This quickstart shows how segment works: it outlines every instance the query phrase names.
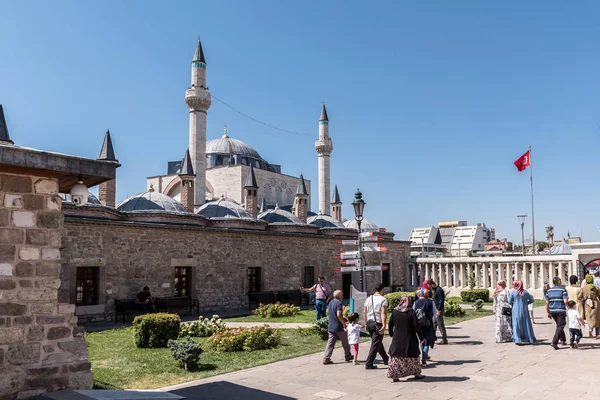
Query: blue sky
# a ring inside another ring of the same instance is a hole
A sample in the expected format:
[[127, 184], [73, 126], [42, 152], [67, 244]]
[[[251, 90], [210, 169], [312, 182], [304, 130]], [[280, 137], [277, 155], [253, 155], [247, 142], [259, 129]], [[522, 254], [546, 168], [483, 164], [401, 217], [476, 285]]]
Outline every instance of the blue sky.
[[[600, 2], [586, 1], [571, 3], [554, 1], [502, 2], [392, 1], [388, 2], [330, 1], [253, 1], [151, 1], [57, 2], [25, 1], [0, 3], [0, 94], [12, 138], [17, 144], [96, 158], [106, 129], [110, 127], [117, 157], [123, 165], [118, 171], [118, 199], [145, 190], [145, 176], [165, 173], [166, 161], [182, 158], [188, 143], [188, 111], [184, 101], [197, 34], [201, 36], [208, 65], [208, 86], [214, 95], [254, 118], [301, 134], [288, 134], [253, 122], [214, 100], [208, 114], [208, 138], [218, 138], [226, 122], [230, 136], [249, 143], [268, 161], [282, 165], [283, 173], [311, 178], [316, 194], [317, 160], [315, 149], [321, 100], [327, 103], [334, 150], [332, 154], [332, 183], [338, 184], [346, 216], [351, 216], [353, 193], [359, 186], [367, 203], [365, 216], [406, 240], [411, 228], [457, 219], [480, 222], [496, 228], [497, 236], [521, 241], [517, 214], [530, 214], [529, 173], [518, 173], [512, 163], [532, 144], [536, 217], [536, 240], [544, 237], [544, 226], [553, 223], [557, 237], [583, 235], [584, 240], [600, 240], [598, 166], [595, 157], [600, 140], [599, 27]], [[312, 208], [317, 209], [317, 196], [313, 194]], [[526, 236], [532, 233], [528, 218]]]

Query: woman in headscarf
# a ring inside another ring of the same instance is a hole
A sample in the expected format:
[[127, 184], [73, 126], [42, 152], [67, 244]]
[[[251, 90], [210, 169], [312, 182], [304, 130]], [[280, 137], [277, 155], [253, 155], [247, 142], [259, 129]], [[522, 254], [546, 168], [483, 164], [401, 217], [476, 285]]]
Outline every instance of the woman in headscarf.
[[437, 340], [435, 327], [433, 321], [433, 317], [437, 311], [434, 302], [429, 297], [430, 291], [422, 288], [417, 291], [418, 299], [413, 305], [413, 309], [417, 315], [417, 320], [419, 320], [419, 315], [424, 315], [423, 322], [420, 324], [423, 335], [423, 340], [421, 344], [421, 362], [423, 367], [426, 366], [426, 362], [429, 358], [429, 350], [433, 348]]
[[509, 294], [506, 288], [506, 282], [503, 280], [497, 283], [495, 291], [493, 295], [494, 300], [493, 303], [493, 308], [495, 316], [495, 339], [496, 343], [508, 342], [511, 341], [512, 337], [511, 316], [503, 314], [503, 309], [511, 307], [508, 302]]
[[509, 296], [509, 303], [512, 307], [512, 318], [513, 342], [517, 345], [521, 345], [524, 343], [535, 344], [536, 341], [530, 316], [528, 312], [528, 305], [533, 304], [534, 300], [532, 295], [524, 289], [523, 281], [515, 281]]
[[410, 299], [405, 296], [393, 310], [388, 324], [389, 334], [392, 339], [388, 354], [390, 358], [388, 367], [387, 376], [395, 382], [404, 377], [414, 375], [416, 379], [421, 379], [425, 377], [421, 373], [421, 364], [419, 360], [420, 351], [419, 344], [424, 338], [421, 327], [419, 325], [414, 311], [410, 306]]
[[581, 288], [578, 298], [583, 304], [585, 311], [585, 315], [586, 321], [589, 327], [589, 336], [593, 338], [593, 328], [595, 328], [595, 333], [596, 339], [600, 339], [600, 291], [594, 284], [592, 275], [588, 275], [585, 279], [586, 285]]

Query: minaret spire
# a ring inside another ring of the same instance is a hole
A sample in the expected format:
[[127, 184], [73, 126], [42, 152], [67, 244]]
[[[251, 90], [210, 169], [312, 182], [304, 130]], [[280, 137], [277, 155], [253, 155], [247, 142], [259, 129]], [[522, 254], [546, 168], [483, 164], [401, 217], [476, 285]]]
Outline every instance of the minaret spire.
[[297, 189], [295, 196], [295, 202], [294, 213], [303, 223], [307, 224], [308, 200], [309, 195], [307, 191], [305, 182], [302, 174], [301, 173]]
[[110, 131], [107, 129], [104, 140], [98, 160], [116, 161], [114, 151], [110, 134]]
[[195, 206], [199, 206], [205, 203], [206, 193], [206, 123], [207, 111], [211, 104], [211, 96], [206, 87], [206, 62], [201, 43], [199, 38], [191, 65], [191, 87], [187, 90], [185, 99], [189, 109], [189, 150], [193, 171], [195, 172], [194, 193], [194, 200]]
[[319, 210], [324, 214], [331, 215], [330, 190], [330, 155], [333, 149], [333, 144], [329, 136], [329, 121], [325, 105], [323, 101], [319, 123], [319, 136], [317, 142], [316, 140], [315, 148], [318, 154], [318, 176], [319, 198]]
[[338, 220], [338, 221], [343, 222], [342, 219], [342, 202], [339, 194], [337, 185], [335, 185], [334, 189], [334, 193], [331, 201], [332, 211], [332, 217]]

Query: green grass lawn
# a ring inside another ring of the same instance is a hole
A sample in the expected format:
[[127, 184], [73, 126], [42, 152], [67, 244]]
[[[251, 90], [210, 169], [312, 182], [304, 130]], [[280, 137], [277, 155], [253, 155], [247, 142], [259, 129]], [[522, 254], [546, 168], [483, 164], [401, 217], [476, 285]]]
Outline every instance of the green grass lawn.
[[[317, 334], [303, 335], [295, 329], [282, 329], [282, 344], [274, 349], [248, 352], [216, 353], [207, 345], [203, 346], [204, 351], [201, 356], [199, 370], [192, 372], [184, 371], [171, 356], [168, 348], [152, 349], [139, 349], [135, 346], [131, 327], [106, 331], [89, 333], [87, 337], [89, 344], [89, 356], [94, 376], [94, 387], [102, 389], [153, 389], [265, 364], [313, 353], [324, 349], [325, 343]], [[206, 342], [206, 338], [194, 338], [200, 343]]]
[[[447, 297], [446, 300], [449, 301], [453, 301], [463, 306], [463, 307], [472, 305], [472, 303], [465, 302], [464, 303], [460, 297]], [[545, 305], [545, 300], [536, 299], [534, 302], [534, 306], [536, 307]], [[493, 300], [494, 299], [490, 298], [490, 301], [485, 303], [487, 305], [491, 305], [493, 304]]]
[[226, 318], [223, 322], [253, 322], [276, 323], [312, 323], [316, 321], [316, 311], [313, 309], [309, 310], [302, 310], [298, 315], [290, 317], [272, 318], [263, 318], [259, 316], [255, 315], [250, 315], [242, 317]]

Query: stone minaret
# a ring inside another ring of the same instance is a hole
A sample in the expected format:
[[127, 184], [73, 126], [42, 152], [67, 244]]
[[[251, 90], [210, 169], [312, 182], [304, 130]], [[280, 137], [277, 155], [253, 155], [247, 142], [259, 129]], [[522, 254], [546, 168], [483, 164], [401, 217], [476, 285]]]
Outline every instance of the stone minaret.
[[[100, 203], [105, 206], [115, 207], [116, 199], [116, 180], [112, 179], [103, 183], [99, 185], [98, 196]], [[118, 162], [115, 156], [111, 138], [109, 130], [107, 130], [105, 136], [103, 144], [98, 160], [102, 160], [109, 161]]]
[[258, 187], [255, 176], [254, 170], [252, 166], [250, 166], [250, 170], [244, 185], [244, 197], [245, 207], [247, 211], [251, 214], [254, 219], [256, 219], [258, 214]]
[[299, 218], [302, 223], [307, 223], [308, 201], [309, 195], [307, 191], [304, 179], [301, 173], [297, 189], [295, 196], [295, 201], [294, 214]]
[[179, 175], [181, 182], [180, 201], [186, 208], [190, 213], [194, 213], [194, 209], [195, 187], [194, 182], [195, 176], [190, 155], [189, 148], [185, 154]]
[[321, 114], [319, 121], [319, 139], [316, 141], [315, 148], [318, 154], [318, 174], [319, 196], [319, 212], [324, 214], [331, 215], [330, 198], [330, 155], [333, 149], [333, 145], [331, 140], [329, 137], [329, 123], [325, 105], [323, 102]]
[[206, 85], [206, 63], [199, 37], [197, 47], [192, 62], [191, 87], [187, 89], [185, 99], [189, 109], [189, 150], [192, 163], [192, 167], [196, 174], [195, 183], [195, 205], [199, 206], [205, 203], [206, 189], [205, 190], [206, 172], [206, 121], [207, 111], [211, 104], [211, 96]]
[[342, 202], [340, 198], [338, 190], [337, 185], [335, 185], [334, 190], [334, 192], [331, 203], [332, 209], [332, 216], [333, 218], [338, 220], [338, 221], [342, 222]]

